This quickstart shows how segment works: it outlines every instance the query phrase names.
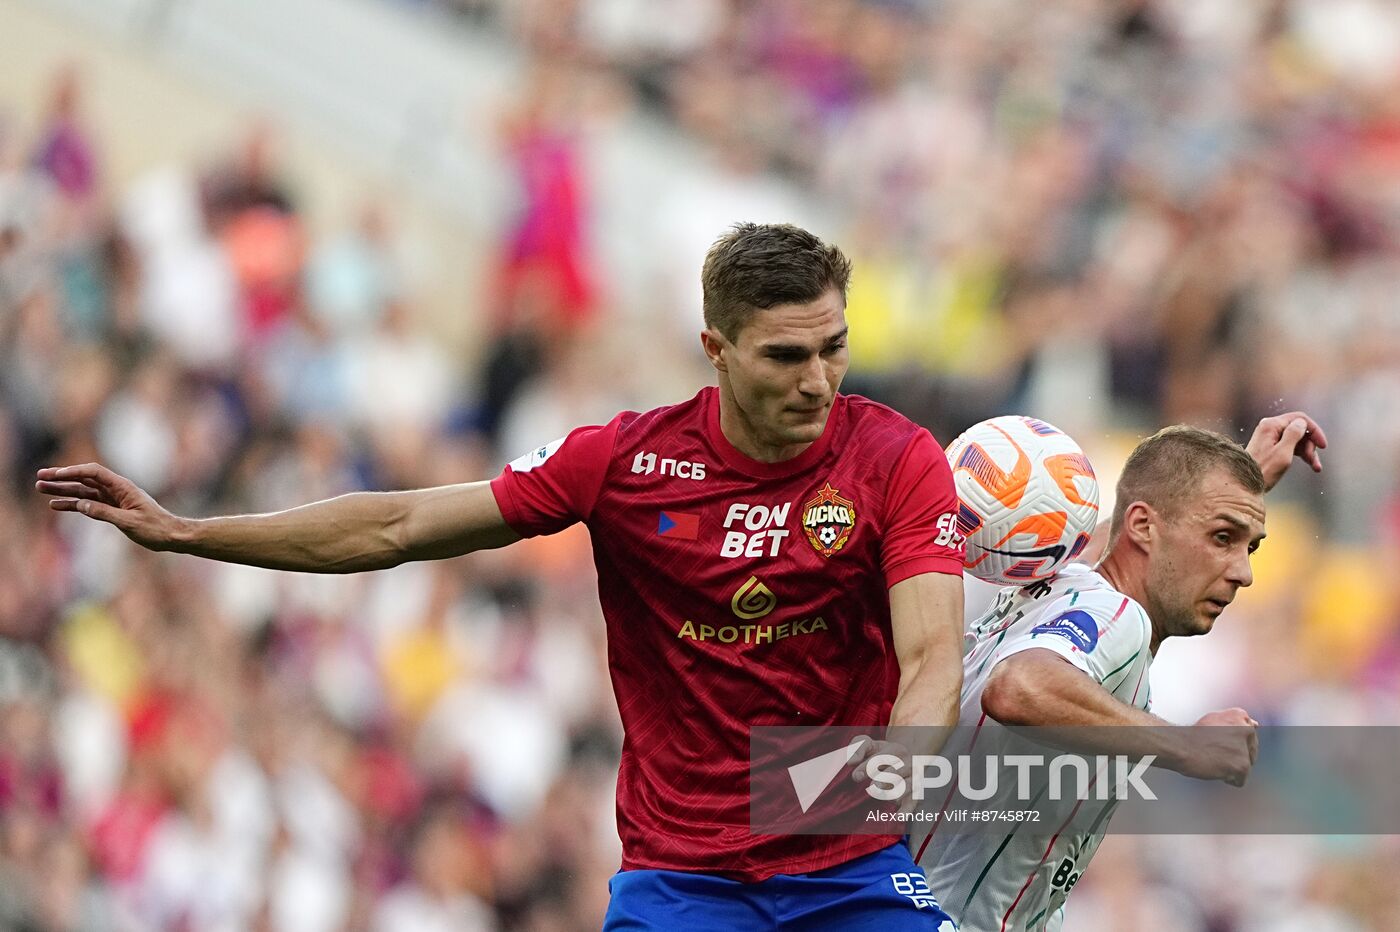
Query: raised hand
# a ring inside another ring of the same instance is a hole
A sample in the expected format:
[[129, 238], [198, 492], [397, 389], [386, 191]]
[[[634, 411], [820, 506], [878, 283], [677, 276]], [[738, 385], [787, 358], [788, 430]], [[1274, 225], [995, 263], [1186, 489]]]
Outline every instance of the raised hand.
[[141, 546], [154, 550], [167, 550], [173, 547], [181, 520], [165, 510], [148, 494], [128, 479], [97, 463], [45, 468], [38, 471], [37, 491], [53, 497], [48, 504], [55, 511], [73, 511], [113, 525]]
[[1295, 456], [1307, 463], [1316, 472], [1321, 472], [1322, 464], [1319, 451], [1327, 446], [1326, 436], [1319, 425], [1303, 411], [1295, 411], [1262, 419], [1245, 447], [1260, 466], [1265, 478], [1266, 491], [1273, 488], [1286, 472]]

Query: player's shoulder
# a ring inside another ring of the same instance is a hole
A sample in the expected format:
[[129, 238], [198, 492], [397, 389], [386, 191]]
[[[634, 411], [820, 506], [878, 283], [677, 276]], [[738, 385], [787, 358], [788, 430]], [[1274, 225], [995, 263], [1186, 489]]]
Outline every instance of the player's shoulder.
[[689, 399], [639, 412], [631, 410], [620, 412], [614, 419], [620, 434], [635, 436], [657, 431], [671, 430], [680, 425], [698, 425], [704, 421], [708, 405], [718, 400], [713, 397], [717, 391], [716, 387], [708, 386]]
[[1077, 609], [1098, 616], [1110, 617], [1125, 597], [1116, 591], [1102, 576], [1087, 565], [1070, 563], [1051, 577], [1016, 587], [1004, 587], [999, 590], [987, 610], [972, 627], [972, 633], [979, 638], [1009, 634], [1013, 636], [1026, 631], [1066, 611]]
[[[1150, 627], [1145, 610], [1131, 597], [1117, 590], [1100, 573], [1083, 564], [1072, 564], [1060, 570], [1050, 583], [1050, 590], [1043, 599], [1025, 614], [1021, 627], [1032, 636], [1039, 633], [1054, 633], [1068, 636], [1078, 644], [1081, 636], [1091, 645], [1111, 632], [1115, 643], [1136, 643], [1150, 636]], [[1033, 587], [1025, 587], [1023, 594]]]
[[850, 419], [851, 423], [860, 425], [868, 429], [883, 429], [913, 433], [923, 429], [907, 417], [891, 407], [858, 394], [838, 394], [838, 398], [844, 406], [844, 416]]
[[603, 476], [617, 462], [633, 471], [648, 474], [659, 469], [690, 478], [702, 478], [706, 468], [704, 464], [692, 461], [698, 432], [706, 416], [707, 394], [703, 391], [686, 401], [642, 411], [622, 410], [607, 421], [575, 427], [562, 437], [531, 450], [508, 464], [512, 472], [520, 474], [551, 464], [551, 468], [598, 468]]
[[838, 395], [838, 403], [842, 405], [841, 420], [847, 440], [855, 439], [864, 444], [879, 443], [902, 447], [917, 435], [929, 433], [926, 429], [891, 407], [860, 395]]
[[1032, 603], [1027, 615], [1043, 617], [1074, 608], [1096, 616], [1120, 616], [1139, 607], [1136, 601], [1114, 588], [1104, 576], [1086, 564], [1072, 563], [1060, 569], [1050, 580], [1020, 588], [1019, 594]]
[[696, 480], [703, 478], [716, 461], [708, 436], [709, 431], [718, 429], [717, 390], [711, 385], [687, 400], [642, 411], [623, 411], [608, 425], [612, 432], [611, 460], [616, 468], [645, 476], [656, 472]]

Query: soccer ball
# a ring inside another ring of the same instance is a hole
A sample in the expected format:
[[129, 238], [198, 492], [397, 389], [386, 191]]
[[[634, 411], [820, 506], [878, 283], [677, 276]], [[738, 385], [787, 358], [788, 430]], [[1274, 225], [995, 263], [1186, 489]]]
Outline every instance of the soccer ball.
[[1092, 465], [1076, 442], [1062, 431], [1038, 419], [1022, 416], [1001, 416], [978, 423], [956, 438], [946, 450], [959, 498], [958, 530], [967, 538], [965, 568], [971, 575], [996, 584], [1022, 586], [1049, 577], [1084, 550], [1099, 518], [1099, 488]]

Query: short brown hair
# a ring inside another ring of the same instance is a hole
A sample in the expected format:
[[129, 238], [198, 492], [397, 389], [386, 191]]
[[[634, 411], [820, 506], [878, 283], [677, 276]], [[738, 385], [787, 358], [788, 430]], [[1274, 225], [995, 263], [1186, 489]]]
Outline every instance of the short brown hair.
[[1197, 487], [1198, 481], [1213, 468], [1224, 468], [1246, 491], [1262, 495], [1266, 490], [1264, 478], [1258, 464], [1242, 446], [1221, 434], [1187, 425], [1174, 425], [1161, 430], [1141, 442], [1128, 457], [1118, 482], [1110, 538], [1115, 540], [1120, 532], [1127, 508], [1134, 502], [1141, 501], [1168, 515], [1176, 514], [1185, 504]]
[[739, 223], [723, 235], [710, 247], [702, 269], [704, 323], [733, 342], [754, 311], [783, 304], [812, 302], [833, 287], [839, 290], [845, 299], [852, 265], [839, 248], [792, 224]]

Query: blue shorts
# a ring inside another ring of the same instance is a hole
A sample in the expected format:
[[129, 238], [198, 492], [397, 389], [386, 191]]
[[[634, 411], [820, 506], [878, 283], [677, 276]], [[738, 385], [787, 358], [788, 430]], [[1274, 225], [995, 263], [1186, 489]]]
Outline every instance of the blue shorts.
[[763, 932], [824, 932], [831, 929], [841, 932], [955, 932], [957, 926], [940, 908], [904, 843], [897, 844], [827, 869], [804, 874], [778, 875], [756, 883], [745, 883], [708, 874], [662, 870], [619, 871], [609, 882], [611, 897], [603, 928], [605, 932]]

